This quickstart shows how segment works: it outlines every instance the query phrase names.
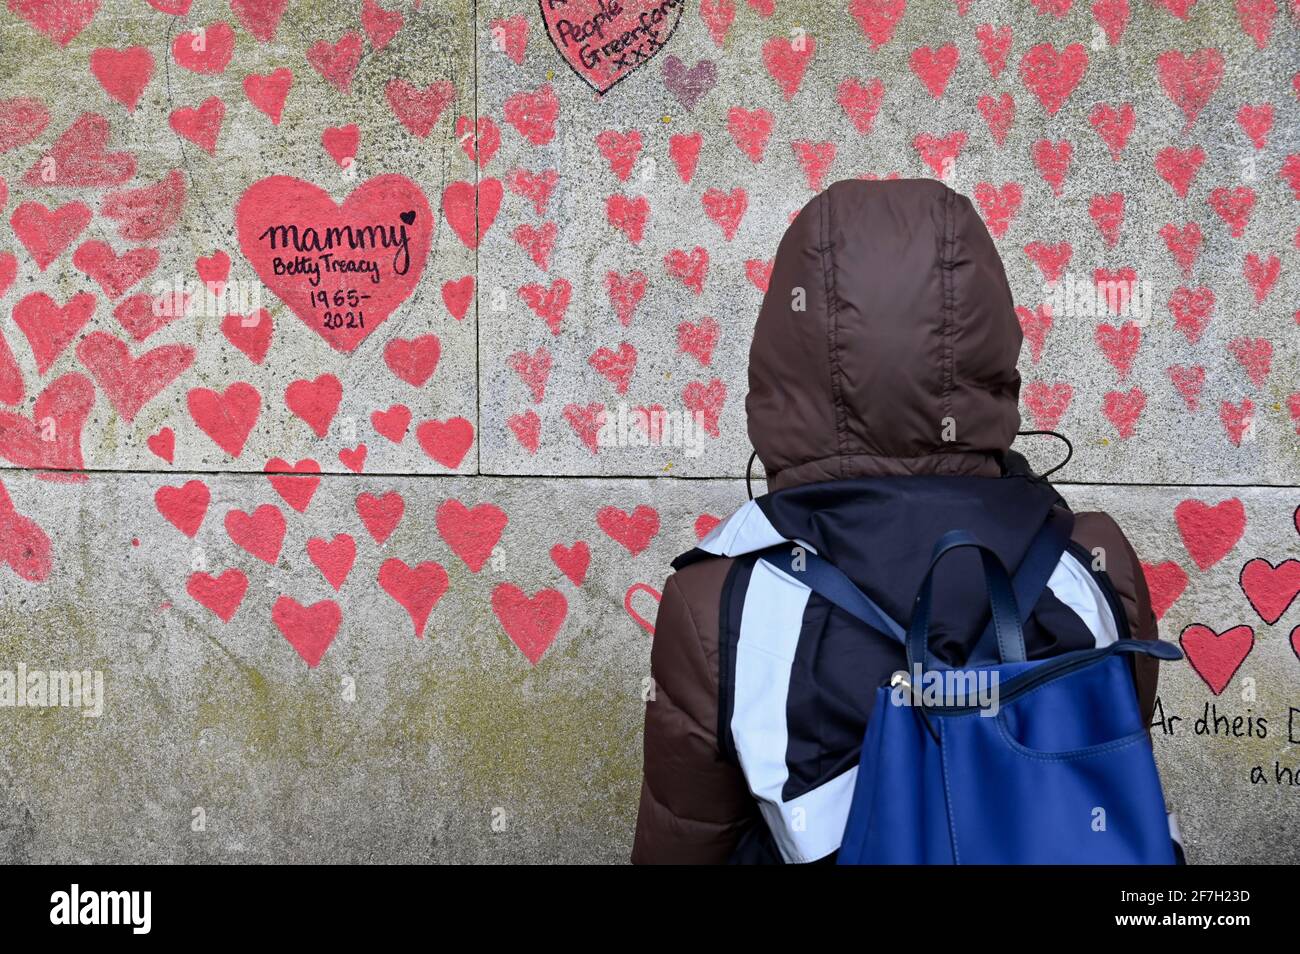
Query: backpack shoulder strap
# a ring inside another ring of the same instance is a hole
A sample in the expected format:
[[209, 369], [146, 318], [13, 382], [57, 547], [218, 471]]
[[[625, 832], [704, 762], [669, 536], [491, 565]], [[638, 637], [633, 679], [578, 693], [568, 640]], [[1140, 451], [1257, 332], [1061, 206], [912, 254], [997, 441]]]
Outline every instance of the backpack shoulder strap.
[[906, 631], [835, 565], [806, 549], [796, 557], [793, 544], [763, 551], [761, 559], [812, 590], [870, 627], [889, 636], [901, 644], [906, 644]]
[[[1069, 543], [1075, 516], [1067, 509], [1059, 506], [1052, 509], [1032, 541], [1012, 579], [1012, 586], [1022, 626], [1028, 620]], [[994, 623], [991, 618], [968, 657], [967, 664], [973, 666], [993, 664], [999, 660], [999, 647]]]
[[[890, 616], [837, 567], [820, 556], [806, 550], [797, 556], [801, 567], [795, 568], [794, 544], [767, 549], [760, 555], [763, 561], [805, 585], [833, 604], [872, 628], [906, 645], [906, 629]], [[1073, 514], [1062, 506], [1052, 510], [1032, 542], [1011, 580], [1022, 625], [1027, 620], [1068, 544], [1073, 525]], [[996, 632], [991, 618], [968, 660], [968, 665], [979, 665], [998, 661], [998, 648]]]

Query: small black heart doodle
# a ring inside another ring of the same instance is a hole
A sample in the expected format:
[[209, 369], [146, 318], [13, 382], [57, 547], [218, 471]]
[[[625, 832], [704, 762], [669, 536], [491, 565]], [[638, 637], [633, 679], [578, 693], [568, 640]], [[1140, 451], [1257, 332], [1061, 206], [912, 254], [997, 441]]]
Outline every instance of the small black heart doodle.
[[416, 212], [412, 210], [401, 213], [400, 216], [401, 220], [407, 225], [412, 225], [416, 218]]

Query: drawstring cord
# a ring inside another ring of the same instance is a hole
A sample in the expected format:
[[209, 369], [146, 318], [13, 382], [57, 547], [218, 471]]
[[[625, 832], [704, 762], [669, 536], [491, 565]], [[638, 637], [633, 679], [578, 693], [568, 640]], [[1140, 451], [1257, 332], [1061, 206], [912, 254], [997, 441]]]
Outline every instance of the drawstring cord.
[[752, 501], [754, 497], [752, 488], [751, 475], [752, 466], [754, 461], [757, 457], [756, 449], [751, 455], [748, 461], [746, 469], [746, 484], [748, 499]]
[[1067, 452], [1065, 458], [1059, 463], [1042, 474], [1035, 477], [1036, 480], [1045, 480], [1052, 474], [1066, 466], [1073, 456], [1073, 445], [1064, 435], [1052, 430], [1026, 430], [1017, 432], [1017, 436], [1049, 436], [1054, 437], [1066, 444]]

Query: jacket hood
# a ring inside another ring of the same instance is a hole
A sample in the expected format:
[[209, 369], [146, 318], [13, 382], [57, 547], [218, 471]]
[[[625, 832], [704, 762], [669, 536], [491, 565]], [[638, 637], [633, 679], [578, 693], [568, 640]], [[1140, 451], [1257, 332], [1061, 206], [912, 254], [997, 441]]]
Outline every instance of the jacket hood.
[[811, 200], [798, 214], [780, 243], [751, 344], [746, 405], [750, 440], [767, 470], [769, 491], [812, 482], [865, 476], [936, 475], [996, 476], [1019, 427], [1017, 360], [1022, 336], [1002, 263], [986, 227], [969, 200], [935, 179], [837, 182]]

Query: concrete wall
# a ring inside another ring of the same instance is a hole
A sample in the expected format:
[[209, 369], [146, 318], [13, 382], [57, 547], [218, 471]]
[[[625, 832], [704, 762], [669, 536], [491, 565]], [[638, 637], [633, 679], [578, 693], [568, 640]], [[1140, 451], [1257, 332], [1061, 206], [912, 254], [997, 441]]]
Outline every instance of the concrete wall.
[[[940, 175], [976, 200], [996, 235], [1029, 339], [1022, 357], [1024, 426], [1057, 427], [1076, 442], [1063, 489], [1075, 508], [1112, 511], [1146, 562], [1167, 639], [1182, 639], [1191, 661], [1164, 666], [1157, 755], [1195, 862], [1299, 861], [1300, 787], [1279, 783], [1279, 769], [1300, 773], [1300, 562], [1299, 336], [1300, 62], [1296, 12], [1288, 3], [1073, 3], [708, 0], [687, 4], [665, 48], [624, 77], [579, 76], [558, 54], [535, 3], [108, 0], [84, 3], [13, 0], [0, 15], [0, 297], [0, 669], [102, 671], [106, 696], [100, 718], [52, 708], [0, 708], [0, 857], [5, 860], [618, 861], [627, 857], [639, 781], [641, 702], [657, 596], [670, 559], [743, 501], [745, 354], [766, 268], [788, 218], [824, 184], [856, 175]], [[264, 276], [265, 228], [291, 221], [341, 225], [358, 206], [404, 222], [416, 264], [374, 286], [367, 328], [332, 331], [300, 278]], [[583, 429], [595, 412], [652, 405], [703, 412], [714, 427], [699, 447], [598, 446]], [[1049, 271], [1069, 288], [1129, 267], [1149, 308], [1122, 315], [1043, 310]], [[261, 298], [244, 308], [194, 298], [183, 314], [154, 316], [149, 303], [168, 287], [223, 275], [219, 253], [229, 257], [228, 287]], [[276, 174], [316, 184], [344, 207], [264, 184]], [[1207, 705], [1241, 724], [1199, 734]], [[320, 476], [268, 478], [264, 471], [300, 463]], [[1056, 447], [1026, 444], [1041, 465]]]

